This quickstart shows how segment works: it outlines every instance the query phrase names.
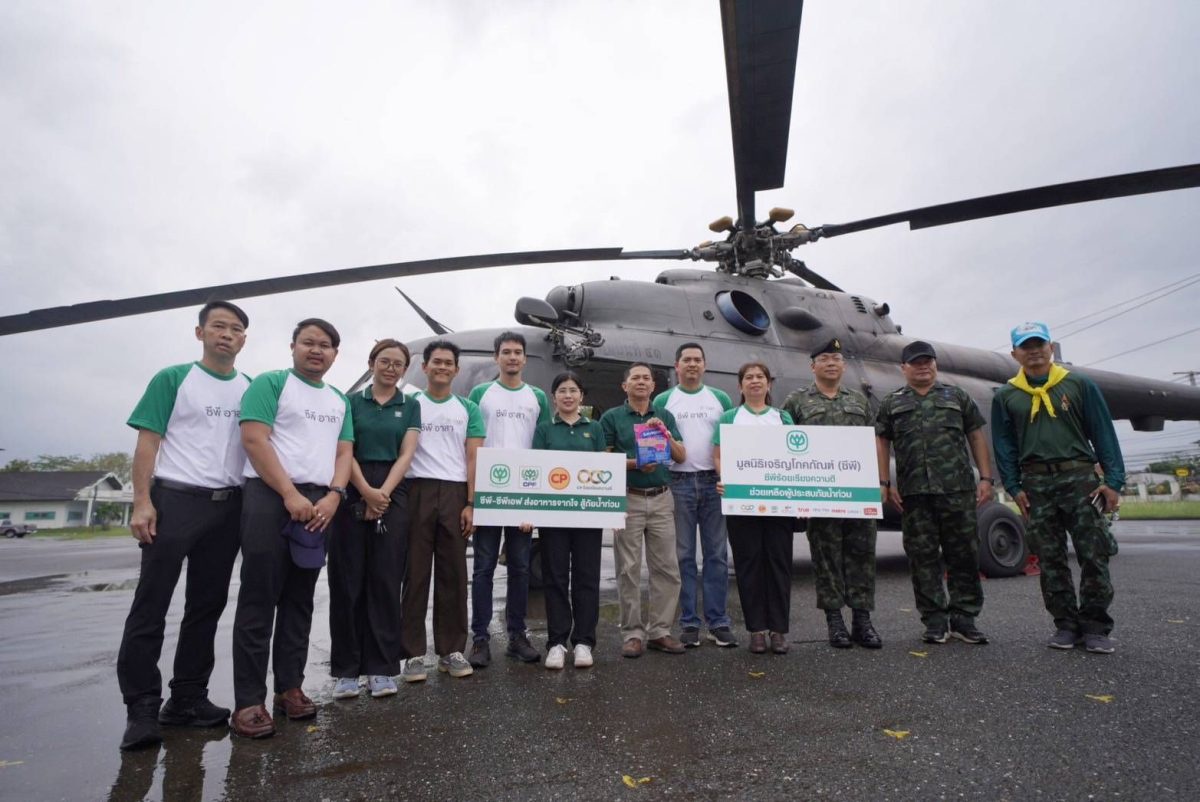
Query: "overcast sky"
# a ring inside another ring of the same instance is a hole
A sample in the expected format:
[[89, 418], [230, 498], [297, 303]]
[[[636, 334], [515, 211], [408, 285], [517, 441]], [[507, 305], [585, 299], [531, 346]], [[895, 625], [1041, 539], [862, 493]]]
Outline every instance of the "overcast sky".
[[[563, 247], [684, 248], [708, 237], [707, 222], [735, 211], [727, 100], [717, 2], [413, 2], [343, 3], [7, 2], [0, 8], [0, 313], [308, 271], [441, 256]], [[788, 205], [810, 226], [1032, 186], [1200, 161], [1199, 2], [1034, 2], [810, 2], [802, 24], [786, 186], [758, 196], [758, 209]], [[1200, 272], [1200, 189], [997, 218], [916, 232], [897, 226], [818, 243], [796, 255], [847, 289], [888, 303], [905, 332], [992, 349], [1005, 343], [1009, 327], [1030, 317], [1057, 325]], [[198, 357], [192, 309], [0, 338], [4, 413], [0, 418], [0, 459], [132, 449], [134, 435], [123, 423], [156, 369]], [[239, 366], [251, 373], [287, 365], [289, 330], [302, 316], [322, 315], [340, 327], [345, 343], [329, 380], [344, 387], [358, 376], [375, 337], [423, 337], [428, 330], [385, 282], [245, 300], [253, 324]], [[609, 275], [653, 280], [662, 262], [496, 269], [399, 282], [431, 314], [456, 330], [509, 324], [516, 297]], [[1086, 364], [1195, 327], [1200, 283], [1062, 342], [1067, 359]], [[1199, 334], [1105, 361], [1099, 367], [1161, 379], [1200, 367]], [[1200, 438], [1200, 426], [1170, 425], [1167, 434], [1122, 436], [1131, 457]]]

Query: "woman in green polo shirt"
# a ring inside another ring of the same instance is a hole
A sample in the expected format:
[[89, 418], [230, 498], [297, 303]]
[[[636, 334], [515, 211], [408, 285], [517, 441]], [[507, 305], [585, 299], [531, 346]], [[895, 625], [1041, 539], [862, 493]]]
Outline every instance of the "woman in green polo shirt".
[[[599, 611], [599, 595], [602, 531], [598, 528], [539, 527], [548, 629], [548, 651], [544, 662], [547, 669], [563, 669], [569, 639], [574, 648], [573, 656], [576, 669], [592, 666]], [[574, 372], [568, 371], [556, 376], [551, 386], [556, 412], [551, 421], [538, 424], [531, 444], [534, 449], [605, 452], [606, 442], [602, 426], [581, 413], [584, 390], [581, 380]]]
[[407, 492], [403, 481], [416, 450], [421, 423], [419, 404], [397, 390], [411, 358], [406, 346], [393, 338], [378, 341], [368, 354], [373, 383], [349, 396], [355, 434], [353, 467], [347, 501], [339, 507], [337, 534], [329, 539], [331, 674], [337, 679], [333, 696], [342, 700], [359, 696], [359, 677], [366, 674], [368, 691], [377, 698], [397, 693], [393, 676], [400, 673], [401, 648], [400, 631], [401, 586], [407, 555]]
[[[769, 649], [776, 654], [787, 654], [791, 581], [793, 526], [792, 517], [725, 515], [729, 541], [736, 569], [736, 579], [746, 627], [750, 634], [750, 652], [763, 654]], [[749, 362], [737, 371], [742, 405], [721, 415], [713, 436], [715, 469], [720, 472], [720, 450], [721, 424], [744, 425], [794, 425], [790, 413], [771, 406], [770, 386], [773, 381], [769, 368], [761, 362]], [[718, 493], [724, 494], [723, 484], [717, 483]]]

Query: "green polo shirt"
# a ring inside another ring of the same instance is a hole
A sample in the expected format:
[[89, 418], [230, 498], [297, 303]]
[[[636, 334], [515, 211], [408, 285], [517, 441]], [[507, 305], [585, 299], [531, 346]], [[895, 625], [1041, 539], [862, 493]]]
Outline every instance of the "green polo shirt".
[[[614, 451], [623, 451], [630, 460], [636, 457], [636, 439], [634, 435], [634, 425], [644, 423], [656, 417], [662, 420], [675, 440], [682, 441], [673, 413], [665, 409], [655, 409], [652, 405], [648, 405], [646, 413], [638, 414], [626, 401], [622, 406], [610, 409], [603, 414], [600, 421], [606, 439], [606, 447]], [[627, 470], [627, 487], [646, 489], [670, 485], [671, 480], [670, 473], [666, 465], [660, 463], [654, 471], [647, 473], [635, 468]]]
[[533, 449], [550, 450], [603, 452], [607, 449], [604, 431], [599, 421], [594, 421], [582, 414], [574, 424], [567, 423], [555, 415], [551, 421], [540, 423], [535, 430], [532, 443]]
[[349, 396], [354, 432], [354, 457], [359, 462], [393, 462], [398, 458], [402, 442], [408, 431], [420, 431], [421, 425], [420, 405], [413, 399], [407, 398], [398, 390], [387, 402], [381, 405], [373, 397], [373, 385], [369, 385]]

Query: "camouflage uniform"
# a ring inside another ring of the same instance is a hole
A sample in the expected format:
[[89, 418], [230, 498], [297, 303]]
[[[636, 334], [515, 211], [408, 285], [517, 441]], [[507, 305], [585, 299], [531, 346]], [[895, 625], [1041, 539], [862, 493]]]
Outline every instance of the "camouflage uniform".
[[[896, 461], [896, 486], [903, 500], [902, 530], [904, 550], [909, 559], [916, 606], [926, 626], [946, 625], [948, 618], [976, 618], [983, 605], [983, 593], [978, 574], [978, 542], [975, 494], [976, 487], [966, 437], [986, 423], [975, 402], [960, 388], [936, 382], [923, 397], [907, 386], [885, 396], [877, 413], [876, 434], [892, 442]], [[948, 572], [949, 602], [942, 576]]]
[[[1108, 612], [1114, 593], [1108, 566], [1109, 557], [1117, 553], [1117, 544], [1102, 515], [1091, 506], [1089, 497], [1099, 486], [1093, 467], [1098, 462], [1104, 469], [1104, 482], [1119, 493], [1124, 483], [1124, 465], [1109, 410], [1096, 384], [1080, 374], [1071, 373], [1051, 391], [1056, 416], [1050, 416], [1046, 409], [1031, 417], [1031, 397], [1010, 384], [999, 387], [994, 395], [992, 409], [992, 435], [1000, 475], [1008, 492], [1015, 496], [1024, 489], [1030, 503], [1030, 518], [1025, 535], [1031, 552], [1039, 557], [1041, 587], [1044, 603], [1059, 630], [1108, 635], [1115, 624]], [[1078, 601], [1068, 560], [1067, 539], [1069, 533], [1080, 569]]]
[[[853, 610], [874, 610], [876, 525], [874, 520], [810, 518], [806, 530], [812, 557], [818, 609], [839, 610], [845, 605]], [[821, 393], [815, 383], [808, 388], [794, 391], [786, 399], [782, 408], [790, 414], [797, 425], [871, 426], [873, 419], [866, 397], [860, 392], [840, 386], [836, 397], [830, 398]]]

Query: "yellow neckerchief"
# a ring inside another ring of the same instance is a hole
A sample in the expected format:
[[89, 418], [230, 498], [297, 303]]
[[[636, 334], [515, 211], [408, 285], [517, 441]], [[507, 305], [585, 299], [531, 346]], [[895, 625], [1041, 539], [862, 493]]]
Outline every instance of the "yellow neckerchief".
[[1048, 391], [1063, 380], [1070, 372], [1057, 364], [1051, 364], [1048, 380], [1041, 387], [1035, 387], [1029, 383], [1022, 367], [1014, 378], [1010, 379], [1008, 383], [1032, 396], [1031, 422], [1036, 416], [1043, 401], [1051, 418], [1057, 417]]

